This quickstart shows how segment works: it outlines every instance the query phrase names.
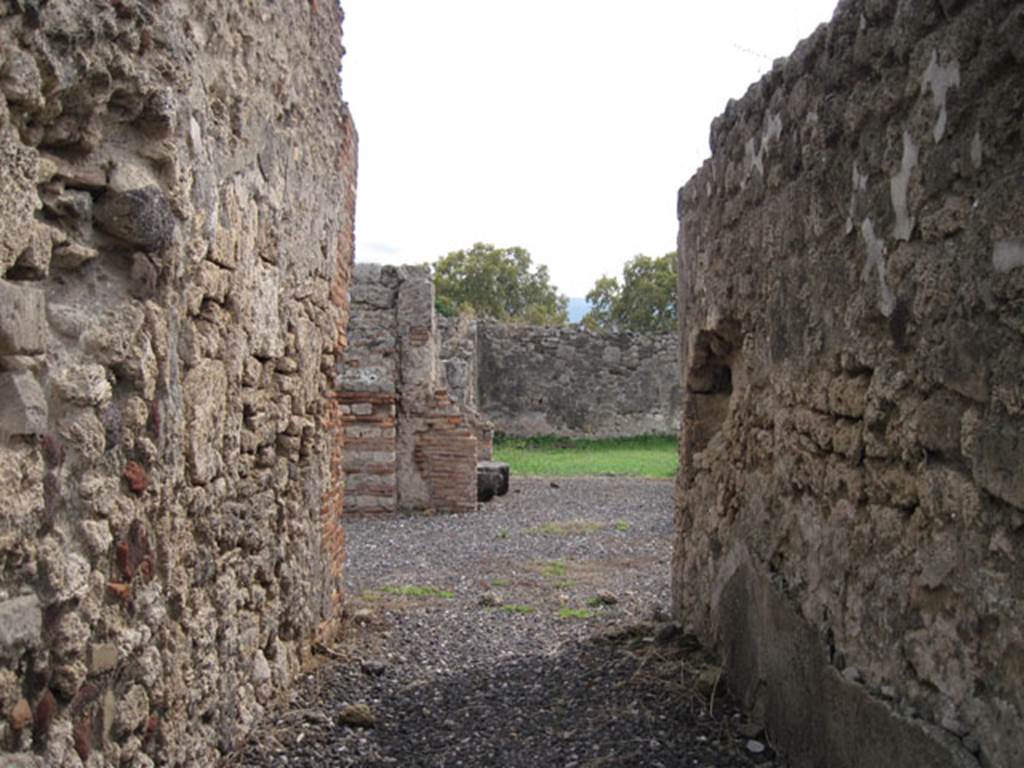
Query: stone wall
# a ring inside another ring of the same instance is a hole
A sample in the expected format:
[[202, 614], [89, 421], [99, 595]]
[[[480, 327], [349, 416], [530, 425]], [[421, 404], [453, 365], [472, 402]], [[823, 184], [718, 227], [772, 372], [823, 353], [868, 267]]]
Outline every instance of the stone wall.
[[674, 595], [680, 619], [723, 652], [731, 684], [766, 722], [769, 736], [800, 766], [1024, 766], [1024, 163], [1024, 12], [1019, 3], [845, 0], [829, 26], [820, 28], [713, 123], [711, 158], [680, 193], [680, 283], [685, 393]]
[[478, 322], [469, 316], [447, 317], [437, 315], [437, 322], [440, 339], [439, 353], [440, 357], [441, 371], [447, 390], [456, 401], [478, 410]]
[[21, 766], [210, 765], [233, 746], [298, 669], [314, 637], [331, 617], [340, 567], [338, 512], [338, 477], [329, 482], [329, 375], [344, 322], [351, 243], [355, 137], [339, 93], [340, 10], [329, 2], [246, 3], [222, 0], [14, 2], [0, 4], [0, 482], [4, 495], [0, 532], [0, 764]]
[[[478, 321], [473, 330], [449, 336], [459, 343], [447, 346], [443, 354], [450, 379], [455, 371], [460, 385], [454, 391], [471, 391], [475, 380], [477, 406], [499, 432], [520, 437], [555, 435], [579, 437], [611, 437], [677, 433], [681, 395], [678, 371], [678, 343], [676, 334], [594, 333], [575, 326], [560, 328], [502, 324], [490, 321]], [[476, 335], [476, 353], [466, 341]]]
[[477, 509], [476, 465], [478, 458], [489, 457], [489, 430], [472, 408], [455, 402], [445, 389], [439, 350], [440, 338], [436, 323], [434, 287], [428, 268], [360, 264], [355, 267], [349, 335], [350, 344], [337, 375], [335, 385], [341, 405], [345, 434], [346, 510], [354, 512], [383, 512], [427, 510], [466, 512]]

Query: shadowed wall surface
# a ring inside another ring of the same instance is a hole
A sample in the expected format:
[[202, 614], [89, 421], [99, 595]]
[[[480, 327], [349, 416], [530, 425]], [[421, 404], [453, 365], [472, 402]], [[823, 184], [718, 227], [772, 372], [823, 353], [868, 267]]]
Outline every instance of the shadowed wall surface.
[[674, 597], [679, 618], [723, 653], [731, 683], [767, 724], [768, 732], [799, 766], [1014, 766], [1024, 764], [1024, 335], [1024, 123], [1024, 9], [1012, 2], [903, 2], [847, 0], [837, 14], [728, 109], [711, 127], [712, 157], [680, 193], [680, 280], [684, 392]]

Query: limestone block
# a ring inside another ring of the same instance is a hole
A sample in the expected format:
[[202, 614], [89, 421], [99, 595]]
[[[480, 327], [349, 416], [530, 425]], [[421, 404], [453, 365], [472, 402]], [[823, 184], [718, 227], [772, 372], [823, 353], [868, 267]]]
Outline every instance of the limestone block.
[[828, 390], [828, 399], [829, 409], [834, 413], [850, 418], [860, 418], [864, 417], [869, 381], [868, 377], [855, 377], [851, 378], [841, 377], [833, 380], [830, 384]]
[[622, 350], [616, 346], [606, 346], [601, 357], [603, 363], [608, 366], [612, 367], [620, 365], [622, 361]]
[[63, 191], [54, 197], [47, 197], [44, 203], [44, 208], [49, 215], [58, 219], [68, 229], [80, 235], [87, 236], [91, 234], [93, 219], [93, 199], [89, 193], [81, 190], [70, 189]]
[[55, 390], [62, 399], [71, 403], [87, 406], [101, 406], [109, 402], [112, 396], [112, 388], [107, 376], [107, 371], [102, 365], [94, 364], [82, 364], [69, 366], [56, 372], [52, 379]]
[[93, 460], [99, 460], [106, 448], [106, 430], [103, 423], [92, 409], [81, 409], [68, 414], [59, 421], [59, 436], [70, 445], [75, 447], [86, 457]]
[[0, 166], [4, 171], [0, 176], [0, 277], [6, 272], [23, 252], [33, 244], [35, 215], [40, 206], [39, 199], [36, 193], [36, 171], [39, 156], [36, 151], [20, 142], [12, 128], [1, 128], [0, 133]]
[[35, 229], [35, 235], [30, 246], [25, 249], [18, 258], [15, 265], [18, 269], [20, 278], [24, 280], [42, 280], [49, 276], [54, 244], [56, 242], [63, 242], [64, 234], [55, 228], [43, 223], [37, 223]]
[[249, 335], [250, 353], [258, 358], [265, 359], [277, 358], [285, 354], [280, 317], [280, 273], [276, 267], [257, 261], [247, 274], [248, 282], [241, 317], [242, 323]]
[[130, 733], [140, 729], [145, 722], [149, 712], [149, 698], [144, 688], [140, 685], [135, 685], [128, 692], [116, 705], [115, 726], [120, 733]]
[[47, 536], [39, 545], [39, 559], [44, 583], [48, 591], [47, 604], [63, 603], [82, 598], [88, 592], [89, 586], [90, 565], [82, 556], [68, 550], [67, 546], [52, 536]]
[[48, 407], [42, 388], [33, 373], [25, 371], [0, 374], [0, 434], [11, 436], [41, 434], [46, 431], [48, 416]]
[[956, 455], [959, 451], [961, 439], [961, 422], [965, 408], [962, 402], [952, 393], [940, 391], [929, 397], [920, 407], [917, 412], [917, 440], [927, 449], [950, 455]]
[[189, 372], [185, 379], [183, 389], [186, 411], [190, 429], [187, 438], [187, 452], [190, 470], [194, 482], [204, 484], [210, 481], [220, 472], [222, 461], [221, 447], [224, 434], [227, 391], [227, 377], [223, 364], [218, 361], [204, 360]]
[[146, 252], [154, 252], [164, 249], [172, 243], [175, 229], [175, 218], [167, 198], [161, 190], [153, 185], [139, 189], [132, 189], [124, 191], [108, 190], [95, 206], [93, 213], [96, 224], [106, 232], [133, 245]]
[[1024, 427], [1024, 418], [1012, 418], [993, 414], [981, 424], [977, 435], [973, 458], [973, 473], [979, 484], [994, 495], [1019, 508], [1024, 509]]
[[382, 393], [394, 392], [396, 388], [396, 381], [393, 370], [390, 366], [381, 365], [377, 366], [357, 366], [348, 365], [342, 367], [336, 379], [336, 387], [342, 391], [353, 392]]
[[118, 650], [116, 645], [105, 643], [94, 643], [90, 647], [88, 668], [91, 675], [98, 675], [112, 670], [116, 667], [118, 659]]
[[23, 753], [17, 754], [4, 754], [0, 755], [0, 768], [43, 768], [44, 764], [44, 759], [31, 754]]
[[121, 364], [138, 355], [136, 340], [145, 322], [145, 314], [140, 305], [133, 303], [125, 303], [112, 310], [99, 314], [81, 336], [84, 349], [96, 362], [109, 366]]
[[0, 280], [0, 355], [28, 355], [39, 354], [45, 351], [47, 342], [46, 313], [46, 304], [44, 292], [37, 288]]
[[42, 78], [35, 60], [28, 52], [15, 48], [6, 48], [3, 52], [3, 66], [0, 70], [0, 92], [11, 102], [32, 107], [41, 106], [43, 101], [42, 92]]
[[372, 283], [365, 284], [357, 283], [351, 290], [351, 299], [354, 304], [361, 304], [378, 309], [387, 309], [395, 307], [395, 291], [390, 287]]
[[0, 602], [0, 656], [10, 659], [23, 650], [35, 648], [41, 644], [42, 614], [40, 602], [34, 594]]
[[374, 284], [381, 283], [384, 279], [384, 274], [388, 274], [392, 277], [387, 281], [389, 285], [394, 285], [393, 271], [392, 268], [387, 268], [379, 264], [361, 262], [354, 265], [353, 272], [353, 281], [352, 288], [354, 291], [359, 284]]

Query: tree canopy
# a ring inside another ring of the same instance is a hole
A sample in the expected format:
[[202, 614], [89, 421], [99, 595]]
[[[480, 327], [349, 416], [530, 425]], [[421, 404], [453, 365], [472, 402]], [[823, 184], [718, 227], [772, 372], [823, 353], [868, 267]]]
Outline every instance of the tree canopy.
[[657, 332], [671, 332], [677, 329], [677, 310], [676, 306], [677, 254], [673, 251], [657, 259], [639, 254], [624, 265], [621, 285], [617, 278], [604, 276], [598, 279], [586, 298], [592, 308], [582, 321], [585, 326], [594, 330]]
[[568, 322], [568, 298], [558, 294], [556, 288], [550, 284], [547, 266], [539, 265], [534, 269], [529, 252], [520, 247], [499, 248], [489, 244], [477, 243], [470, 249], [452, 252], [438, 259], [433, 266], [438, 309], [444, 314], [469, 313], [502, 321], [544, 325], [562, 325]]

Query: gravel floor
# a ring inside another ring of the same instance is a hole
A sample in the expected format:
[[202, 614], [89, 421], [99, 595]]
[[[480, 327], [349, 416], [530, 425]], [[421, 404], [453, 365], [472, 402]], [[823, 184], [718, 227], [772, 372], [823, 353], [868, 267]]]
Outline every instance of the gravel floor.
[[511, 492], [472, 515], [352, 518], [347, 521], [346, 633], [289, 695], [289, 704], [271, 716], [226, 766], [579, 766], [685, 766], [690, 767], [781, 766], [758, 728], [743, 719], [718, 685], [715, 663], [667, 621], [673, 509], [672, 482], [615, 478], [560, 479], [514, 478]]

